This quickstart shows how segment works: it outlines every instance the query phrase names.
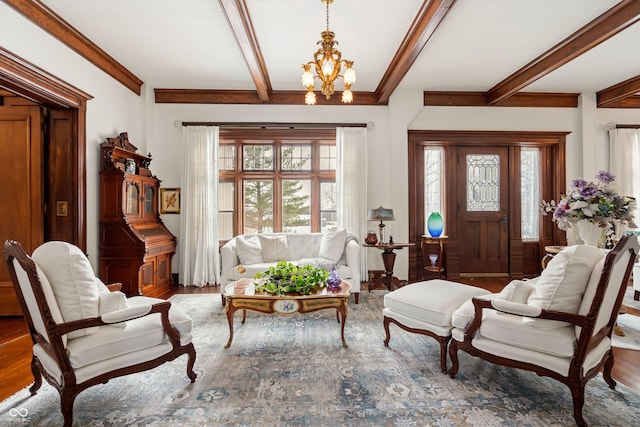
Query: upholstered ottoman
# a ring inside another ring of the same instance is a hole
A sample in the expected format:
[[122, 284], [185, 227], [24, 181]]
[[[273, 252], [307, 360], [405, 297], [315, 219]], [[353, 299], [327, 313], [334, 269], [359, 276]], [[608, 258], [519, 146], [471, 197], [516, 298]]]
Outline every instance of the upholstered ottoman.
[[447, 345], [451, 337], [452, 323], [452, 314], [465, 302], [473, 297], [489, 294], [487, 290], [454, 282], [437, 279], [410, 284], [384, 295], [384, 326], [386, 334], [384, 345], [388, 346], [390, 339], [389, 324], [393, 323], [407, 331], [427, 335], [436, 339], [440, 344], [440, 363], [442, 372], [446, 374], [446, 355]]

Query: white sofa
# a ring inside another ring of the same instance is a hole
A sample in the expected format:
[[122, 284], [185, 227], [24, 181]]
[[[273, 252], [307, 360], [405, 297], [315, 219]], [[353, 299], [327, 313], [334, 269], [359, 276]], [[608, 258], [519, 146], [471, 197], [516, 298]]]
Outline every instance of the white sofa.
[[344, 231], [328, 233], [280, 233], [253, 235], [249, 234], [236, 236], [223, 245], [220, 250], [221, 258], [221, 292], [224, 302], [224, 289], [228, 284], [241, 278], [253, 278], [256, 273], [264, 271], [283, 260], [297, 265], [301, 261], [311, 263], [318, 261], [328, 265], [336, 264], [336, 269], [339, 276], [351, 284], [351, 291], [357, 304], [359, 300], [360, 286], [360, 245], [354, 236], [349, 235]]

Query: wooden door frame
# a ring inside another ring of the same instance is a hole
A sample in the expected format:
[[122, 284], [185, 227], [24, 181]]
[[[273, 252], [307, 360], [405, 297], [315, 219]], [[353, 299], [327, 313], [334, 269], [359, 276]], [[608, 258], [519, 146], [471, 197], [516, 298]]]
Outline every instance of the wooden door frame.
[[[409, 249], [409, 280], [419, 280], [422, 267], [419, 249], [419, 242], [424, 231], [425, 215], [423, 203], [424, 186], [422, 177], [417, 175], [422, 171], [423, 158], [421, 149], [425, 146], [438, 146], [444, 148], [444, 189], [457, 189], [456, 174], [451, 172], [456, 168], [456, 158], [452, 155], [456, 146], [472, 146], [476, 145], [517, 147], [509, 151], [509, 177], [519, 176], [519, 161], [520, 147], [532, 146], [541, 148], [541, 199], [546, 200], [556, 199], [564, 190], [566, 179], [566, 136], [569, 132], [475, 131], [434, 130], [409, 130], [408, 135], [409, 213], [409, 242], [415, 242], [416, 246]], [[539, 261], [546, 245], [566, 243], [565, 233], [560, 233], [552, 223], [550, 217], [541, 217], [539, 242], [523, 243], [520, 230], [520, 188], [514, 185], [514, 190], [509, 196], [509, 273], [511, 277], [520, 278], [533, 273], [532, 266], [539, 266]], [[454, 199], [445, 197], [443, 210], [448, 238], [445, 250], [445, 273], [448, 279], [456, 279], [460, 277], [460, 246], [463, 242], [462, 235], [455, 225], [456, 221], [447, 222], [447, 214], [455, 212]]]
[[72, 242], [86, 252], [87, 243], [86, 222], [86, 102], [93, 97], [50, 74], [31, 63], [0, 47], [0, 87], [27, 99], [52, 109], [59, 109], [72, 110], [75, 124], [70, 143], [75, 146], [71, 150], [76, 156], [69, 160], [74, 178], [75, 198], [74, 202], [75, 211], [69, 214], [75, 216], [73, 237], [76, 241]]

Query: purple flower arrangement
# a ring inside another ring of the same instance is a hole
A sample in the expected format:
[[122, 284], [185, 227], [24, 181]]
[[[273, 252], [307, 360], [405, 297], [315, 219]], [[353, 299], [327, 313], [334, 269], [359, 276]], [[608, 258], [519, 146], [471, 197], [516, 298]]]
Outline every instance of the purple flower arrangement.
[[609, 172], [601, 171], [595, 177], [595, 181], [588, 182], [582, 179], [573, 179], [570, 191], [557, 202], [553, 200], [549, 202], [543, 201], [541, 205], [541, 213], [545, 215], [552, 213], [552, 220], [557, 223], [560, 229], [567, 230], [576, 222], [585, 219], [604, 228], [610, 225], [614, 221], [636, 228], [634, 221], [634, 212], [636, 208], [636, 200], [632, 197], [619, 195], [612, 184], [615, 178]]

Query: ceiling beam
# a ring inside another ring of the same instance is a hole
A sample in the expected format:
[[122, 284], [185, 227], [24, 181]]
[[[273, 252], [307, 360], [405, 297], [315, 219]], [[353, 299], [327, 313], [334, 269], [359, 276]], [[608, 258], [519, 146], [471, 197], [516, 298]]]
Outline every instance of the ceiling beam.
[[601, 108], [605, 108], [612, 104], [622, 100], [625, 98], [633, 96], [640, 93], [640, 75], [632, 78], [597, 92], [597, 107]]
[[[154, 89], [155, 95], [155, 103], [212, 104], [262, 104], [263, 102], [256, 91], [248, 90], [218, 90], [196, 89], [166, 89], [158, 88]], [[372, 92], [364, 92], [354, 91], [354, 101], [348, 104], [342, 103], [339, 97], [333, 97], [328, 100], [324, 97], [318, 97], [315, 105], [340, 105], [344, 106], [355, 105], [364, 106], [379, 105], [376, 94]], [[275, 105], [304, 105], [304, 100], [306, 91], [303, 90], [299, 91], [272, 91], [270, 98], [269, 103]]]
[[640, 109], [640, 96], [638, 95], [631, 96], [607, 103], [607, 104], [602, 106], [598, 105], [598, 108], [625, 108]]
[[375, 91], [377, 98], [379, 104], [387, 104], [390, 97], [410, 68], [426, 44], [455, 2], [455, 0], [425, 0], [417, 14], [395, 55]]
[[140, 95], [143, 82], [131, 72], [54, 12], [38, 0], [2, 0], [8, 5], [83, 57], [135, 93]]
[[264, 103], [269, 102], [272, 91], [272, 88], [267, 69], [250, 17], [245, 0], [219, 0], [235, 38], [241, 50], [248, 67], [253, 80], [260, 100]]
[[624, 0], [619, 3], [565, 39], [495, 86], [487, 92], [487, 99], [490, 104], [494, 105], [502, 102], [523, 88], [548, 74], [637, 22], [640, 18], [640, 0]]
[[438, 91], [425, 91], [423, 95], [423, 106], [470, 106], [485, 107], [489, 106], [502, 107], [524, 107], [547, 108], [576, 108], [578, 105], [578, 100], [579, 94], [571, 93], [520, 92], [515, 94], [499, 104], [493, 105], [489, 104], [485, 92]]

